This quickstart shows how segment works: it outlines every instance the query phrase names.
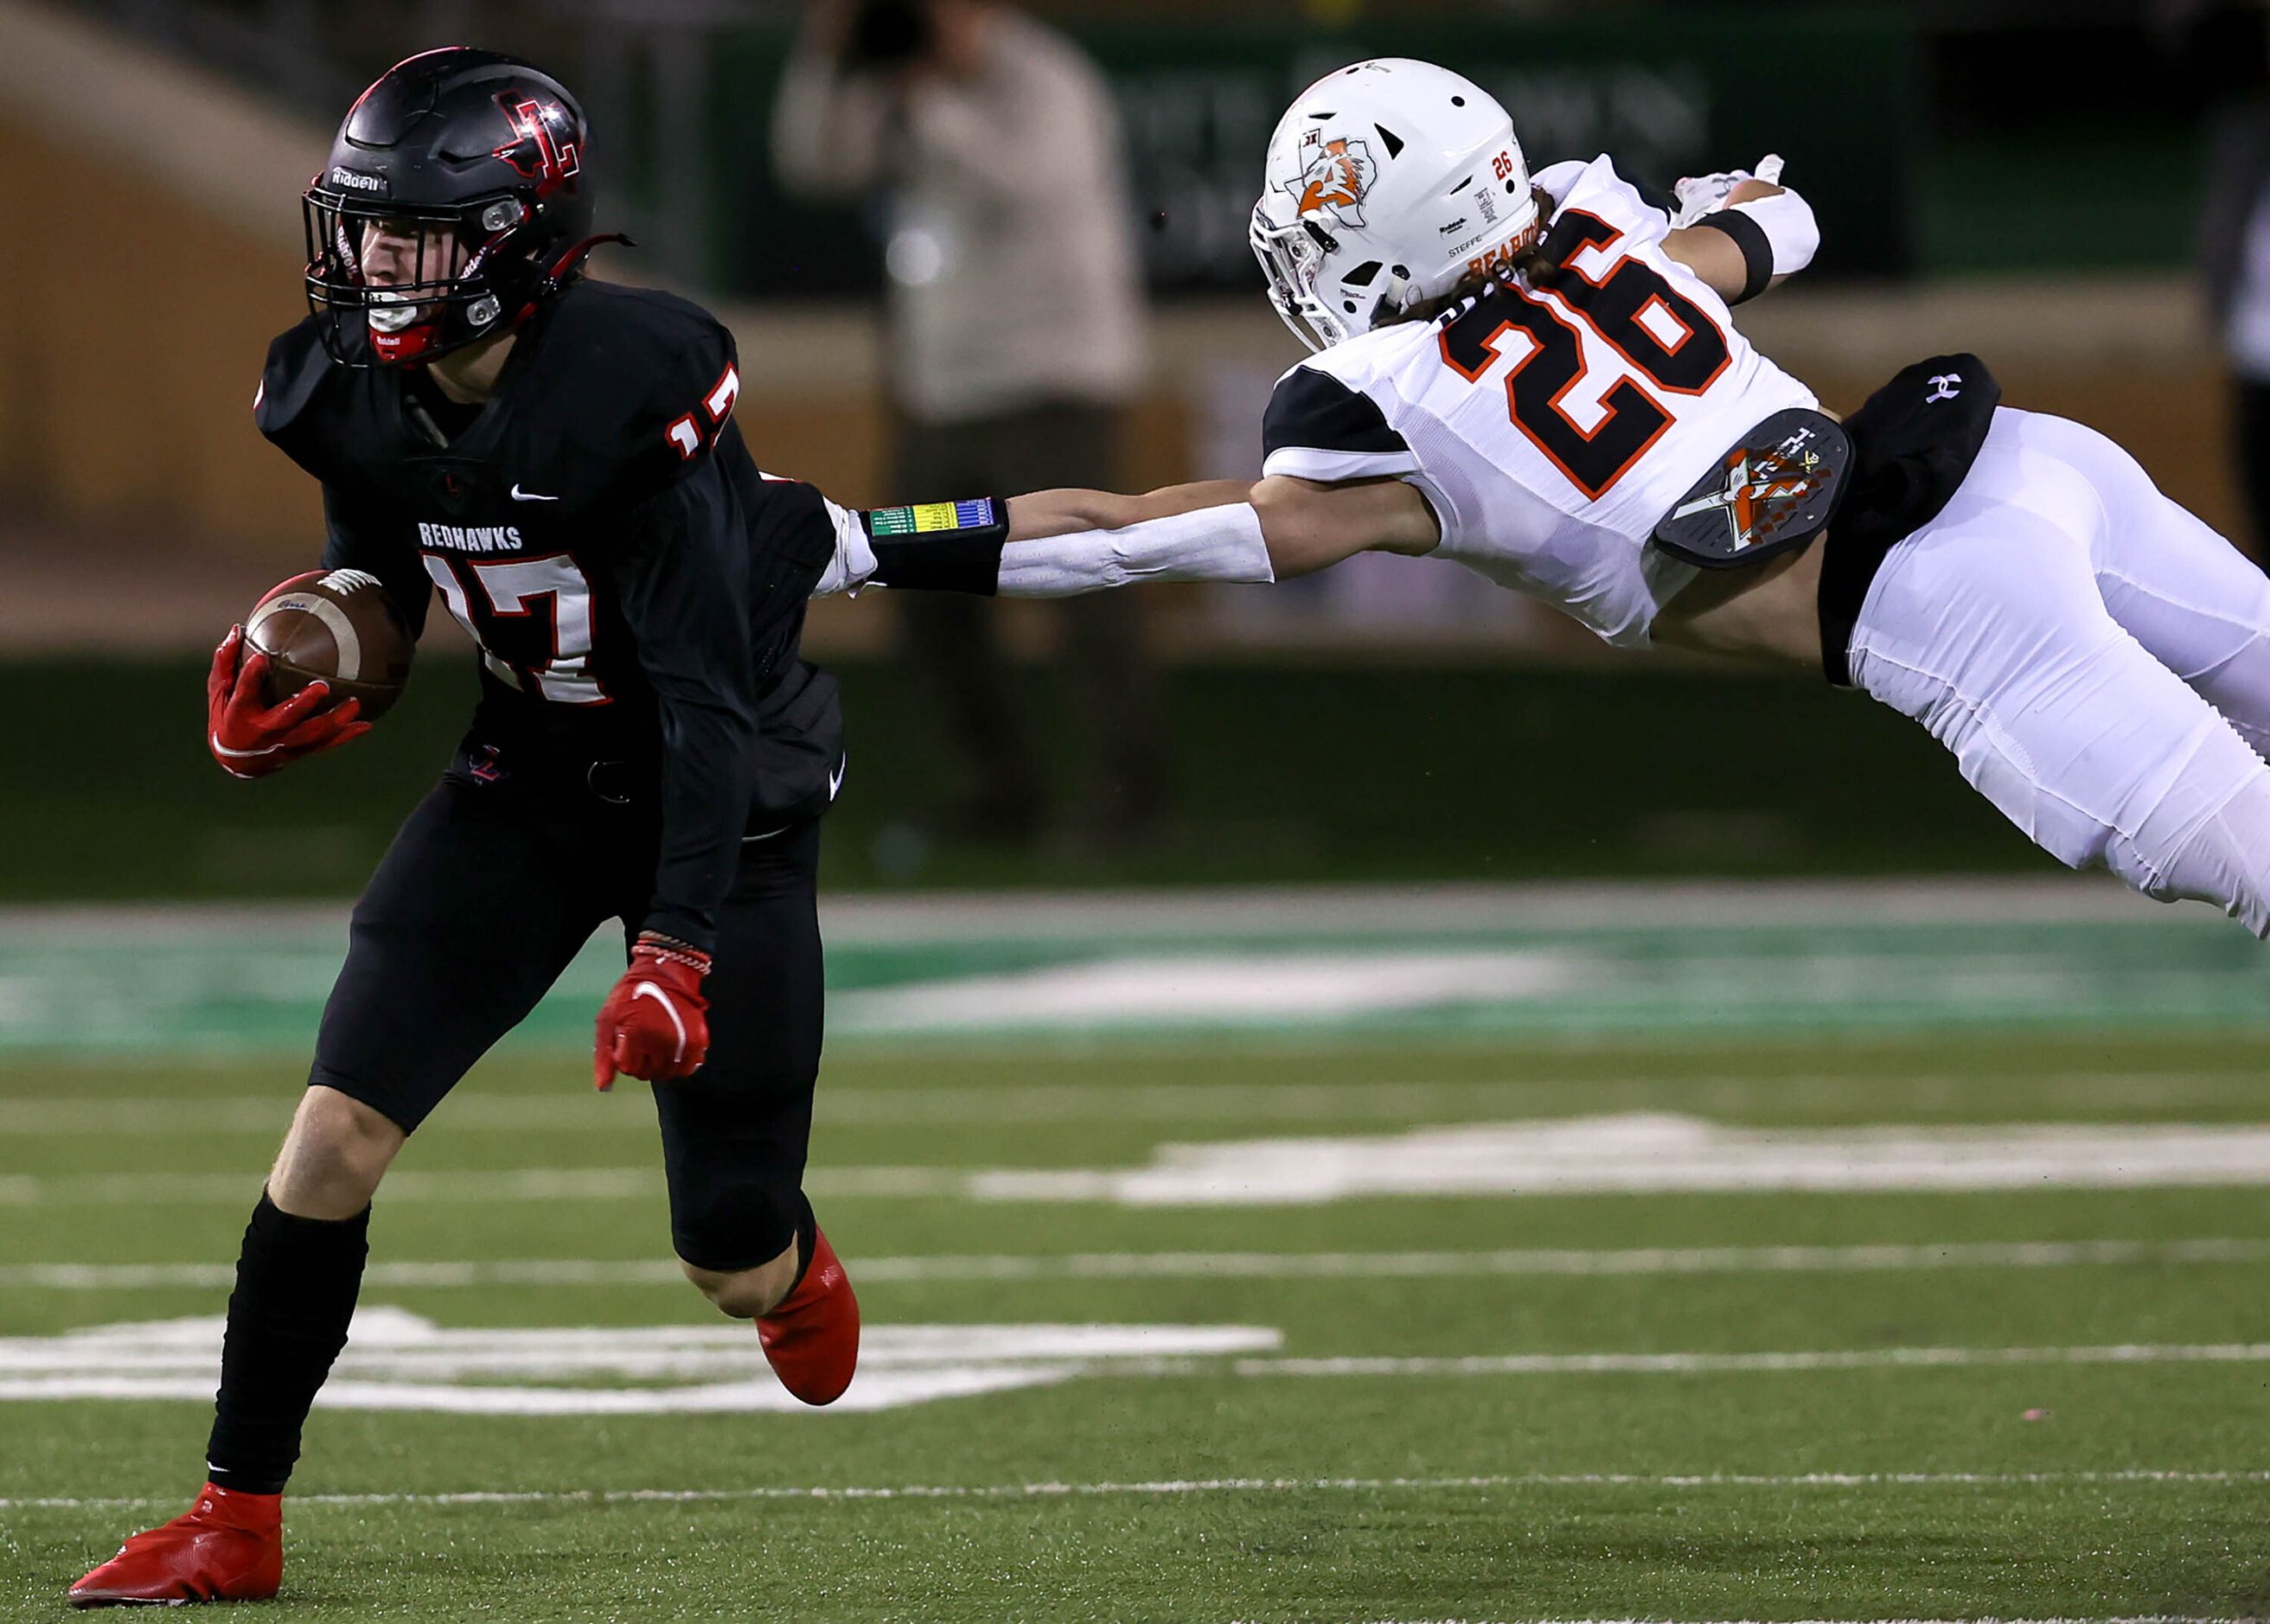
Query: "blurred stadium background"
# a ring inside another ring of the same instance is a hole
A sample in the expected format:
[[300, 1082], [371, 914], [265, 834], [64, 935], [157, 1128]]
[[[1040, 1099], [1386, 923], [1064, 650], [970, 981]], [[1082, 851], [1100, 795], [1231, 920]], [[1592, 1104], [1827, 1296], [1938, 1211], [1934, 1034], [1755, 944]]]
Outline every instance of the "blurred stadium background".
[[[890, 501], [879, 256], [860, 211], [807, 208], [779, 197], [763, 149], [792, 10], [729, 4], [115, 4], [9, 6], [0, 114], [12, 216], [0, 322], [0, 489], [6, 492], [0, 636], [20, 748], [80, 767], [19, 783], [7, 798], [0, 895], [350, 894], [463, 711], [464, 662], [429, 656], [387, 745], [248, 798], [206, 770], [180, 719], [195, 689], [182, 675], [258, 590], [308, 557], [319, 522], [314, 486], [257, 437], [244, 408], [266, 339], [300, 312], [298, 190], [336, 115], [373, 70], [425, 41], [464, 36], [537, 56], [581, 87], [607, 147], [604, 202], [642, 243], [606, 273], [690, 287], [725, 309], [751, 364], [741, 415], [759, 456], [850, 502]], [[1820, 267], [1744, 317], [1769, 350], [1844, 407], [1917, 354], [1970, 346], [1988, 354], [2014, 400], [2082, 416], [2128, 443], [2170, 490], [2230, 534], [2243, 531], [2222, 365], [2192, 268], [2210, 125], [2247, 79], [2230, 53], [2177, 55], [2133, 4], [1977, 3], [1905, 6], [1249, 6], [1231, 27], [1205, 5], [1056, 7], [1117, 93], [1154, 303], [1151, 370], [1122, 457], [1131, 487], [1251, 469], [1266, 389], [1298, 352], [1264, 308], [1243, 235], [1261, 145], [1285, 98], [1322, 65], [1387, 49], [1451, 57], [1506, 95], [1538, 159], [1604, 149], [1664, 178], [1784, 149], [1827, 227]], [[968, 772], [937, 747], [924, 693], [893, 690], [893, 606], [872, 598], [816, 611], [810, 647], [852, 683], [860, 792], [842, 807], [828, 859], [839, 886], [1814, 871], [2039, 870], [2039, 857], [1966, 795], [1919, 735], [1855, 697], [1660, 665], [1612, 667], [1579, 632], [1447, 565], [1366, 561], [1289, 590], [1161, 595], [1142, 605], [1168, 671], [1173, 817], [1139, 846], [960, 849], [924, 821]], [[1012, 604], [999, 613], [1030, 667], [1029, 701], [1049, 716], [1054, 615]], [[1055, 715], [1044, 733], [1072, 775], [1107, 754], [1112, 716]], [[78, 717], [90, 707], [121, 720], [101, 753], [135, 763], [135, 797], [88, 759]], [[1752, 719], [1733, 729], [1693, 725], [1720, 709]], [[162, 803], [168, 839], [136, 838]]]
[[[1059, 827], [985, 840], [942, 814], [972, 790], [881, 594], [815, 607], [806, 650], [844, 679], [853, 768], [824, 859], [834, 994], [813, 1186], [878, 1324], [1142, 1321], [1246, 1331], [1089, 1384], [830, 1423], [318, 1414], [301, 1544], [321, 1616], [350, 1616], [377, 1562], [461, 1539], [398, 1617], [483, 1616], [539, 1560], [575, 1578], [547, 1618], [820, 1616], [705, 1568], [741, 1495], [931, 1484], [944, 1498], [852, 1512], [823, 1500], [760, 1507], [783, 1571], [835, 1574], [846, 1617], [2228, 1617], [2260, 1611], [2270, 1257], [2259, 1060], [2270, 997], [2258, 947], [2228, 923], [2064, 874], [1970, 793], [1923, 733], [1853, 693], [1675, 658], [1631, 664], [1451, 566], [1375, 559], [1284, 589], [1160, 591], [1141, 606], [1171, 753], [1162, 818], [1124, 842]], [[367, 742], [257, 786], [215, 773], [199, 739], [201, 672], [218, 634], [318, 545], [317, 491], [255, 432], [248, 408], [267, 339], [301, 315], [299, 195], [355, 92], [397, 57], [444, 41], [526, 54], [581, 92], [606, 152], [600, 212], [640, 240], [599, 274], [679, 286], [719, 308], [740, 340], [743, 426], [760, 461], [857, 504], [942, 493], [894, 490], [877, 211], [782, 197], [765, 146], [797, 8], [746, 0], [0, 0], [0, 697], [11, 766], [0, 804], [0, 1398], [29, 1398], [83, 1328], [219, 1311], [234, 1228], [290, 1103], [353, 894], [464, 725], [472, 662], [439, 624], [404, 703]], [[2252, 551], [2231, 381], [2198, 248], [2228, 159], [2270, 115], [2262, 7], [2069, 0], [1695, 5], [1665, 0], [1032, 0], [1102, 67], [1116, 101], [1151, 304], [1149, 373], [1120, 448], [1129, 488], [1255, 470], [1261, 403], [1298, 350], [1265, 307], [1243, 238], [1265, 137], [1288, 96], [1327, 68], [1379, 53], [1445, 60], [1508, 102], [1534, 165], [1606, 150], [1658, 182], [1782, 152], [1825, 226], [1817, 269], [1742, 315], [1761, 345], [1842, 409], [1924, 353], [1978, 350], [2015, 404], [2079, 416], [2129, 445], [2167, 490]], [[581, 1090], [576, 1049], [608, 972], [605, 944], [412, 1147], [370, 1302], [458, 1327], [694, 1325], [698, 1303], [668, 1287], [649, 1134]], [[0, 1603], [33, 1618], [122, 1529], [117, 1499], [186, 1490], [202, 1415], [98, 1389], [74, 1403], [1, 1407]], [[1065, 681], [1060, 616], [999, 604], [1020, 693], [1065, 783], [1110, 772], [1113, 728]], [[574, 1487], [716, 1494], [706, 1509], [624, 1502], [604, 1527], [542, 1501]], [[374, 1496], [493, 1489], [537, 1496], [457, 1518]], [[1174, 1183], [1176, 1144], [1221, 1141], [1212, 1195]], [[1747, 1177], [1740, 1131], [1826, 1161]], [[1852, 1175], [1902, 1131], [1905, 1174]], [[1341, 1152], [1406, 1169], [1335, 1183]], [[2151, 1171], [2119, 1149], [2184, 1129]], [[1522, 1137], [1565, 1117], [1574, 1149]]]

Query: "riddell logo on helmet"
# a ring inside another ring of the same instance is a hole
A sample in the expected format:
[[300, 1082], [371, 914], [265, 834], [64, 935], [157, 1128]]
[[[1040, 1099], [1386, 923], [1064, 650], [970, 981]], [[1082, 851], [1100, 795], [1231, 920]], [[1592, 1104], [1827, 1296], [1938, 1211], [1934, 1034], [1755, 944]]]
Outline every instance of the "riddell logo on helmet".
[[1348, 226], [1361, 227], [1365, 223], [1361, 212], [1363, 199], [1377, 176], [1377, 167], [1364, 141], [1337, 138], [1325, 142], [1320, 131], [1309, 130], [1303, 137], [1302, 153], [1305, 164], [1300, 177], [1281, 188], [1295, 197], [1300, 214], [1324, 209]]
[[363, 191], [383, 193], [389, 190], [388, 182], [382, 177], [351, 172], [335, 166], [330, 172], [329, 179], [335, 185]]

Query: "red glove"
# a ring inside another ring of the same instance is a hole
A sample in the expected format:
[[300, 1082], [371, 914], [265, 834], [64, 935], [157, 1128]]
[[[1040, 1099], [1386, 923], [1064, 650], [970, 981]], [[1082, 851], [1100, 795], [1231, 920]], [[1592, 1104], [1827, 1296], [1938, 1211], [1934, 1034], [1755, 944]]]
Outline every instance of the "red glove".
[[633, 950], [630, 966], [605, 999], [597, 1018], [595, 1053], [595, 1087], [608, 1091], [619, 1072], [650, 1082], [687, 1078], [703, 1064], [708, 1046], [706, 1000], [700, 990], [712, 962], [709, 955], [657, 932], [642, 932]]
[[244, 653], [244, 627], [236, 625], [216, 650], [207, 685], [210, 750], [222, 768], [241, 778], [256, 778], [369, 731], [371, 723], [359, 721], [360, 701], [352, 697], [328, 709], [322, 708], [330, 696], [329, 686], [319, 679], [278, 705], [263, 707], [263, 690], [269, 666], [268, 656], [256, 649]]

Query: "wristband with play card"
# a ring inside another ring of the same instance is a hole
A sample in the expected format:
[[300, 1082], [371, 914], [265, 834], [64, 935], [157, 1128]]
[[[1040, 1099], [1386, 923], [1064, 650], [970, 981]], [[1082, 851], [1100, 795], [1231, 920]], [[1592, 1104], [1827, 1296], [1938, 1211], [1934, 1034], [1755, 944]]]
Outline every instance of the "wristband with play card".
[[1005, 498], [978, 499], [873, 509], [859, 514], [877, 560], [873, 582], [890, 588], [953, 591], [991, 597], [997, 592], [1001, 553], [1009, 534]]

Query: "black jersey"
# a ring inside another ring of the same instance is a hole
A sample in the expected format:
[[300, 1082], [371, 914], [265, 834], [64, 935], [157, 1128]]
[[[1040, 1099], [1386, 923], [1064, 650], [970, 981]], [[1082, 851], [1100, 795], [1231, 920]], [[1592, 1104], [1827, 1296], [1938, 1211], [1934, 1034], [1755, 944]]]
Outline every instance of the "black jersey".
[[732, 337], [707, 312], [671, 294], [583, 280], [572, 285], [523, 328], [490, 399], [468, 417], [424, 404], [430, 383], [403, 369], [345, 367], [328, 357], [312, 318], [272, 344], [255, 411], [261, 431], [323, 484], [328, 538], [323, 563], [375, 574], [419, 632], [434, 588], [480, 646], [482, 694], [474, 728], [484, 741], [563, 761], [619, 760], [658, 781], [664, 839], [648, 926], [707, 948], [744, 834], [825, 809], [841, 768], [841, 722], [833, 681], [798, 657], [805, 603], [835, 549], [835, 513], [813, 488], [760, 474], [731, 416], [739, 383]]

